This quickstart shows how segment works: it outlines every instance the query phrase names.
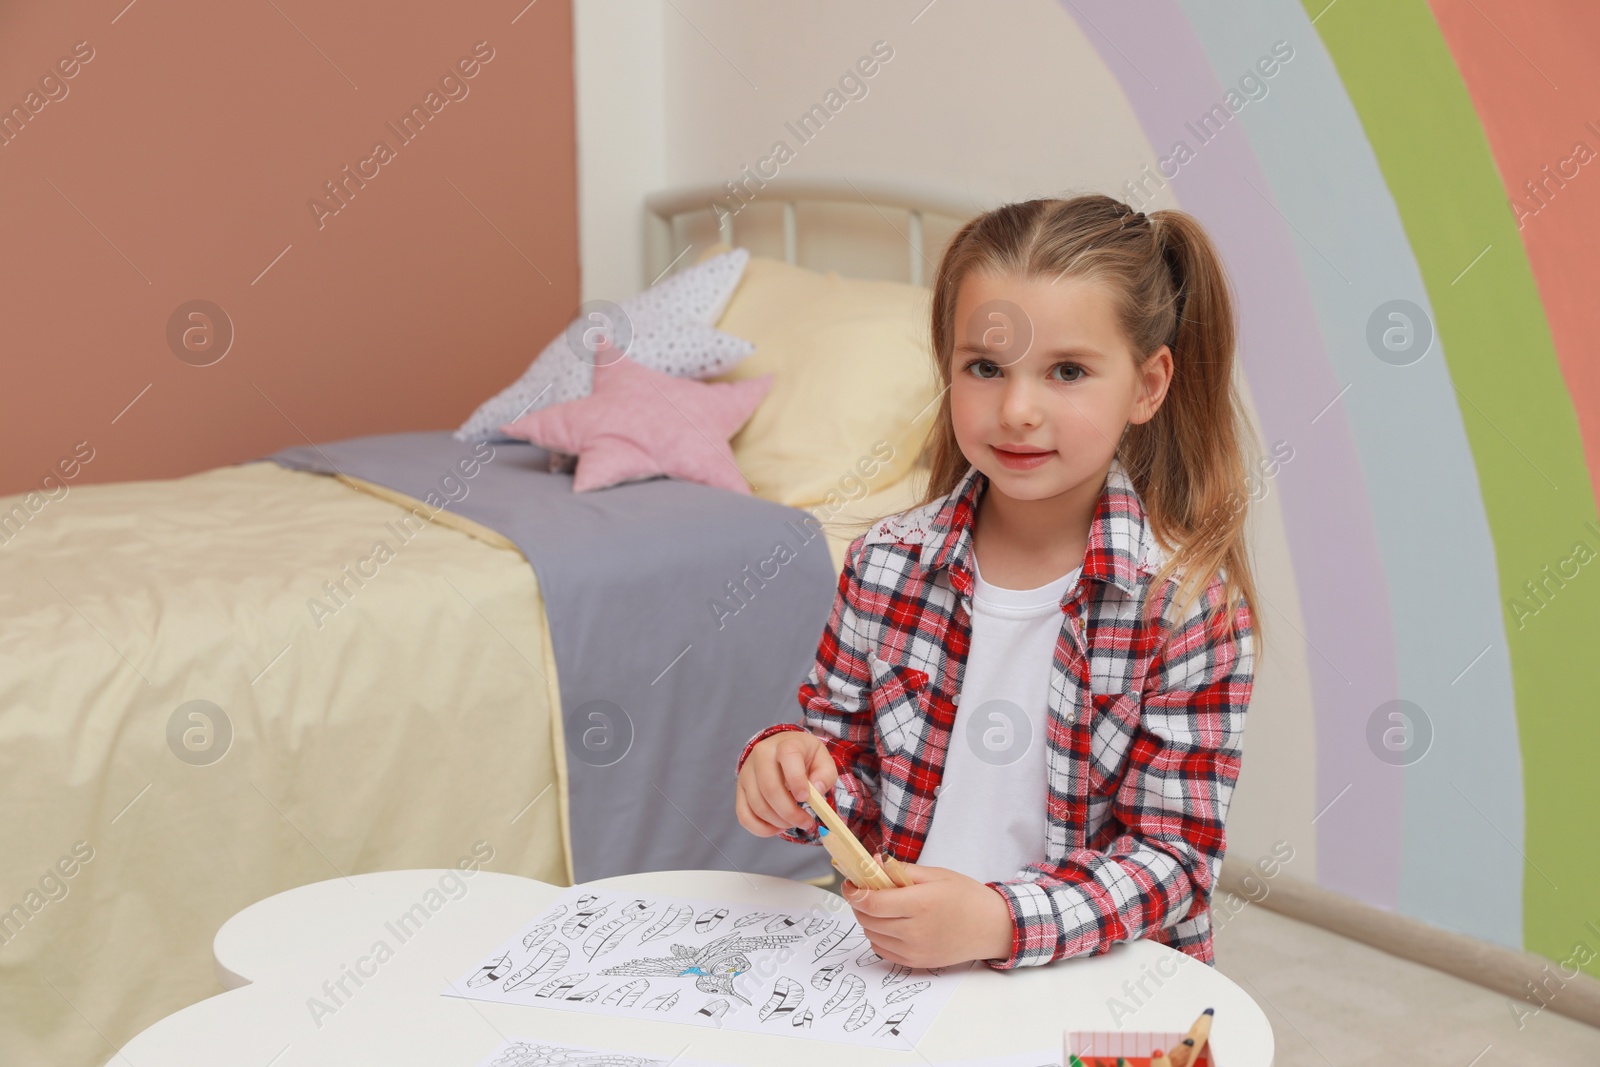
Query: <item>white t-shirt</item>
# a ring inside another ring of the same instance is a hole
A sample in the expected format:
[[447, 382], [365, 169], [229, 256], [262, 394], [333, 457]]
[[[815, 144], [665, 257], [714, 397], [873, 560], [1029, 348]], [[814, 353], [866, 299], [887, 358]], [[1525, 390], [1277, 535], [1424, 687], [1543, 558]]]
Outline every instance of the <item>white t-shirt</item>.
[[1046, 726], [1048, 718], [1049, 681], [1055, 646], [1063, 624], [1060, 601], [1076, 581], [1082, 566], [1042, 587], [1023, 591], [999, 588], [984, 581], [973, 558], [975, 581], [969, 650], [946, 760], [926, 839], [916, 863], [953, 869], [983, 882], [1006, 880], [1045, 856], [1047, 824]]

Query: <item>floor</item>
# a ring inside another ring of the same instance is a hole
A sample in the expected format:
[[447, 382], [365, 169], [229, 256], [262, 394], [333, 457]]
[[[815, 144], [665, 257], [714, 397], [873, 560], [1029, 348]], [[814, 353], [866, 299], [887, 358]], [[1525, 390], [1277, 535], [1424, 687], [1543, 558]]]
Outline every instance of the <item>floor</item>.
[[1273, 1025], [1277, 1050], [1274, 1067], [1391, 1067], [1396, 1064], [1456, 1067], [1574, 1067], [1600, 1064], [1600, 1031], [1549, 1010], [1519, 1019], [1506, 996], [1243, 901], [1229, 904], [1241, 907], [1215, 933], [1218, 970], [1239, 984], [1259, 1003]]
[[1398, 1064], [1435, 1064], [1451, 1067], [1573, 1067], [1600, 1064], [1600, 1031], [1549, 1010], [1519, 1020], [1507, 996], [1262, 908], [1247, 905], [1215, 933], [1218, 969], [1250, 992], [1272, 1021], [1277, 1045], [1276, 1067], [1361, 1067]]

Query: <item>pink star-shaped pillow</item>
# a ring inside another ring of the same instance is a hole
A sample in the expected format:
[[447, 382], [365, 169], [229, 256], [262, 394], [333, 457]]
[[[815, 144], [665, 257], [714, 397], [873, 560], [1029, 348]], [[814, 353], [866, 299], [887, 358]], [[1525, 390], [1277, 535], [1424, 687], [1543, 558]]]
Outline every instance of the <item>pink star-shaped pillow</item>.
[[573, 491], [584, 492], [663, 474], [750, 495], [750, 489], [735, 462], [727, 440], [745, 424], [772, 386], [772, 375], [725, 383], [708, 383], [677, 377], [639, 365], [606, 346], [598, 351], [591, 395], [545, 407], [499, 427], [502, 432], [556, 452], [578, 455]]

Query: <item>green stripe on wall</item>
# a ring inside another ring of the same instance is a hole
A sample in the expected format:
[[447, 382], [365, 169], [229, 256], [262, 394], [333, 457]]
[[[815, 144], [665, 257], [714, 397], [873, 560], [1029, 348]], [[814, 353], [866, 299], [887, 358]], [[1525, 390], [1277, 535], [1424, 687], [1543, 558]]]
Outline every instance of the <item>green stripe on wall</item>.
[[[1571, 557], [1579, 541], [1600, 552], [1600, 526], [1571, 400], [1560, 372], [1536, 285], [1483, 130], [1428, 4], [1415, 0], [1301, 0], [1340, 72], [1393, 195], [1428, 288], [1488, 513], [1509, 640], [1526, 792], [1525, 862], [1494, 826], [1497, 812], [1476, 812], [1463, 798], [1459, 816], [1483, 827], [1483, 863], [1523, 863], [1525, 948], [1555, 961], [1566, 960], [1581, 941], [1600, 954], [1600, 937], [1586, 923], [1600, 927], [1600, 768], [1600, 685], [1594, 680], [1600, 629], [1600, 559], [1558, 587], [1543, 570]], [[1526, 595], [1525, 582], [1547, 581], [1543, 605]], [[1465, 667], [1481, 649], [1461, 648], [1460, 663]], [[1444, 716], [1433, 725], [1440, 734], [1452, 727]], [[1539, 610], [1530, 617], [1515, 609], [1518, 602]], [[1600, 955], [1584, 969], [1600, 976]]]

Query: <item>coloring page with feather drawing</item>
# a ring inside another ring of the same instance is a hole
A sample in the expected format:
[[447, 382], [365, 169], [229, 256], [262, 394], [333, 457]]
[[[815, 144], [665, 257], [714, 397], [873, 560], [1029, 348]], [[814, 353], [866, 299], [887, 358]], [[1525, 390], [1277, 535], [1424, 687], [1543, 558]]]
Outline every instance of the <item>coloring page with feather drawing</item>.
[[577, 886], [442, 991], [446, 995], [578, 1012], [684, 1023], [896, 1049], [912, 1048], [956, 989], [972, 963], [923, 970], [889, 963], [875, 953], [846, 905], [835, 911], [818, 906], [805, 911]]

